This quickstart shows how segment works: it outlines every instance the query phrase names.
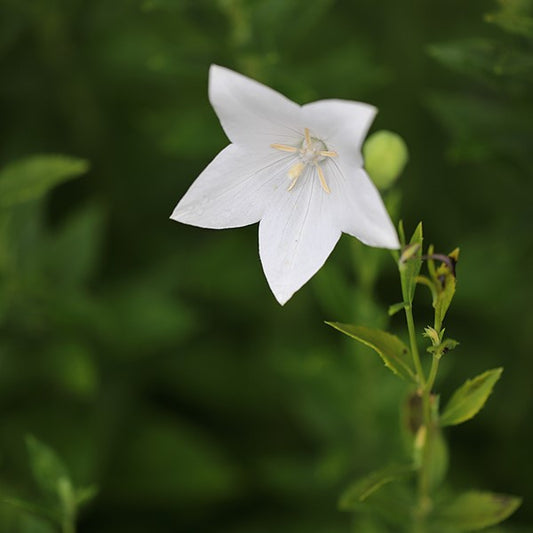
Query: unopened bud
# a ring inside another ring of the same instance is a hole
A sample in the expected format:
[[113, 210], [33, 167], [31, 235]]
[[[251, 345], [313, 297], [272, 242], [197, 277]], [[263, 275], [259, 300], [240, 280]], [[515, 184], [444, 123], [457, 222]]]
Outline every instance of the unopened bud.
[[408, 150], [406, 145], [402, 138], [398, 134], [385, 130], [381, 130], [371, 135], [365, 143], [362, 150], [365, 162], [365, 168], [378, 189], [383, 190], [389, 188], [398, 178], [402, 172], [408, 160]]

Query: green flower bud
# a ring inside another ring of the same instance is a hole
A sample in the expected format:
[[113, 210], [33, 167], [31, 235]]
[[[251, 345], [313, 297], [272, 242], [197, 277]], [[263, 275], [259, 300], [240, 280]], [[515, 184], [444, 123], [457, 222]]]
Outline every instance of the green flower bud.
[[363, 147], [363, 153], [366, 170], [377, 187], [381, 190], [387, 189], [395, 182], [402, 172], [408, 160], [408, 150], [406, 145], [402, 138], [397, 134], [386, 130], [381, 130], [371, 135], [366, 141]]

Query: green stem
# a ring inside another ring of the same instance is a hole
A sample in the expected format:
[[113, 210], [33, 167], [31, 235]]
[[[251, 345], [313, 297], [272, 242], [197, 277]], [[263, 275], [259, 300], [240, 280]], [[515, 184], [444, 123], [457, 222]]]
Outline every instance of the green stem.
[[430, 492], [430, 472], [433, 426], [430, 395], [436, 376], [438, 368], [438, 358], [434, 358], [428, 379], [426, 379], [421, 362], [416, 336], [416, 331], [411, 304], [405, 308], [412, 357], [417, 376], [422, 403], [423, 426], [425, 432], [422, 453], [422, 462], [418, 474], [418, 506], [415, 521], [415, 529], [416, 533], [426, 533], [426, 517], [431, 507]]
[[425, 438], [423, 443], [422, 458], [422, 463], [419, 472], [418, 482], [419, 498], [419, 513], [424, 520], [429, 509], [430, 503], [430, 481], [429, 477], [430, 473], [431, 454], [433, 435], [433, 424], [431, 412], [430, 397], [430, 392], [426, 386], [422, 392], [423, 423], [425, 430]]
[[431, 394], [431, 391], [435, 382], [438, 370], [440, 359], [440, 357], [434, 355], [432, 361], [431, 369], [425, 386], [425, 390], [427, 391], [428, 395]]
[[412, 305], [410, 304], [405, 307], [405, 311], [409, 335], [411, 350], [412, 357], [415, 368], [418, 381], [419, 384], [422, 389], [425, 387], [425, 377], [421, 363], [416, 337], [416, 331], [413, 316], [412, 309]]
[[63, 519], [62, 526], [62, 533], [75, 533], [75, 523], [72, 517], [68, 516]]
[[415, 529], [417, 533], [425, 533], [425, 519], [430, 505], [429, 494], [429, 469], [431, 448], [430, 444], [431, 440], [432, 426], [431, 415], [430, 396], [428, 388], [429, 383], [431, 387], [435, 377], [433, 374], [437, 370], [432, 367], [433, 373], [431, 371], [427, 382], [422, 367], [416, 337], [416, 331], [411, 306], [407, 306], [405, 310], [410, 341], [412, 356], [417, 375], [422, 402], [423, 425], [425, 432], [422, 455], [422, 462], [418, 474], [418, 507], [417, 511]]

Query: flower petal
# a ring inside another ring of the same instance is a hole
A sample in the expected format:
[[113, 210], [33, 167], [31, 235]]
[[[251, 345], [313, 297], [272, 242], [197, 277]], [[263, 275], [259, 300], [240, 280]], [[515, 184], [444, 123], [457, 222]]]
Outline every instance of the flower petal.
[[259, 227], [259, 247], [262, 264], [268, 283], [276, 298], [282, 305], [318, 271], [332, 251], [340, 236], [341, 232], [335, 225], [327, 205], [330, 200], [329, 195], [322, 189], [315, 169], [308, 169], [299, 179], [293, 190], [280, 190], [273, 204], [266, 210]]
[[274, 90], [262, 84], [226, 68], [211, 64], [209, 75], [209, 97], [224, 130], [229, 139], [236, 144], [254, 148], [258, 150], [271, 150], [270, 145], [274, 143], [293, 145], [301, 143], [304, 127], [301, 122], [301, 107]]
[[292, 157], [276, 152], [261, 155], [251, 154], [246, 150], [231, 143], [209, 164], [192, 185], [173, 211], [171, 218], [180, 222], [200, 227], [217, 229], [239, 227], [259, 222], [266, 206], [270, 204], [277, 189], [281, 186], [286, 187], [288, 169], [291, 165]]
[[[359, 151], [368, 130], [375, 116], [377, 109], [371, 105], [364, 103], [334, 99], [317, 101], [307, 104], [302, 107], [305, 123], [313, 135], [324, 141], [329, 149], [341, 152], [346, 151]], [[362, 164], [362, 156], [359, 163]]]
[[325, 162], [324, 169], [326, 180], [330, 183], [333, 217], [340, 230], [357, 238], [367, 245], [392, 249], [396, 249], [400, 246], [397, 234], [379, 193], [372, 181], [361, 167], [358, 161], [358, 154], [353, 153], [349, 156], [343, 155]]

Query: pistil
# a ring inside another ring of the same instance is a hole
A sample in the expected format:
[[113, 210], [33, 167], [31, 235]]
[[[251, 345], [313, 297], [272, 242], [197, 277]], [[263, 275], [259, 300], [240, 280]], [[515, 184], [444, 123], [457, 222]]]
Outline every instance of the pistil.
[[305, 127], [304, 134], [304, 138], [300, 148], [293, 146], [275, 143], [270, 145], [273, 148], [282, 151], [297, 154], [299, 159], [289, 170], [288, 177], [292, 180], [287, 191], [291, 191], [295, 186], [298, 180], [308, 165], [314, 166], [316, 170], [321, 186], [326, 193], [330, 192], [323, 170], [320, 164], [325, 158], [332, 158], [338, 156], [335, 151], [328, 150], [324, 142], [319, 139], [311, 137], [310, 130]]

